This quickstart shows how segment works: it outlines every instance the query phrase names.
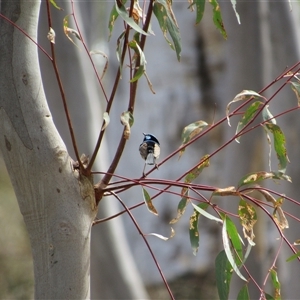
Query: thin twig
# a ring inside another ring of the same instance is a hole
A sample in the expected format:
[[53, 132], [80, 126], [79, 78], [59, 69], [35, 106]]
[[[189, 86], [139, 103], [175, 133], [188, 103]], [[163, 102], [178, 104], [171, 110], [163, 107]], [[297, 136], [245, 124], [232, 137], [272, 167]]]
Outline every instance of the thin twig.
[[165, 285], [172, 300], [176, 300], [175, 299], [169, 286], [165, 277], [157, 260], [149, 243], [141, 229], [131, 212], [118, 195], [113, 192], [111, 192], [111, 193], [120, 203], [126, 211], [134, 224], [137, 230], [142, 237], [151, 255], [156, 266]]
[[[124, 129], [112, 162], [109, 168], [107, 173], [101, 181], [95, 185], [95, 190], [96, 200], [98, 204], [103, 195], [103, 190], [107, 185], [110, 181], [114, 172], [119, 162], [123, 152], [125, 146], [127, 141], [124, 136]], [[128, 109], [133, 114], [135, 102], [138, 80], [130, 84], [130, 95]], [[147, 32], [149, 27], [150, 22], [152, 13], [153, 0], [149, 3], [146, 21], [143, 29]], [[127, 24], [121, 63], [122, 64], [124, 60], [126, 51], [130, 26]], [[102, 140], [103, 135], [102, 131], [101, 131], [96, 147], [88, 167], [90, 167], [95, 159], [97, 153], [100, 146], [101, 138]], [[120, 71], [118, 71], [112, 95], [107, 106], [107, 111], [110, 107], [114, 98], [116, 88], [119, 82]], [[143, 50], [146, 40], [146, 36], [143, 35], [141, 39], [141, 49]], [[131, 17], [134, 6], [134, 0], [132, 0], [129, 12], [129, 17]], [[136, 65], [138, 69], [140, 62], [139, 58]], [[137, 69], [134, 71], [137, 72]]]
[[[64, 109], [69, 129], [73, 147], [77, 161], [78, 161], [80, 170], [83, 170], [84, 168], [80, 159], [79, 153], [73, 128], [68, 108], [67, 104], [66, 97], [60, 77], [56, 61], [54, 44], [50, 42], [52, 58], [52, 63], [55, 73], [58, 84], [62, 99]], [[47, 0], [46, 3], [47, 8], [48, 26], [52, 28], [52, 22], [50, 4], [49, 0]]]
[[102, 81], [99, 75], [96, 67], [92, 58], [89, 50], [85, 42], [79, 27], [76, 16], [75, 9], [74, 1], [72, 0], [71, 1], [72, 15], [78, 32], [81, 40], [81, 42], [88, 56], [94, 71], [97, 79], [100, 86], [106, 102], [108, 102], [108, 98], [105, 91]]

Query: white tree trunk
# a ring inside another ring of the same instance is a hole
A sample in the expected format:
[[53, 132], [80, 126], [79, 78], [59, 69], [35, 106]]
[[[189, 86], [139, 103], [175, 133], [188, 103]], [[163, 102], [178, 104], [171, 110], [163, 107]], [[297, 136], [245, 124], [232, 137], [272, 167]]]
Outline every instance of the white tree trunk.
[[[64, 34], [61, 27], [63, 16], [72, 10], [69, 1], [60, 4], [65, 13], [53, 9], [53, 27], [56, 33], [56, 57], [65, 91], [76, 137], [78, 148], [87, 155], [91, 155], [100, 131], [102, 123], [104, 100], [88, 57], [80, 42], [74, 39], [80, 50], [71, 43]], [[91, 255], [91, 299], [147, 299], [148, 297], [144, 289], [142, 279], [135, 266], [135, 259], [130, 251], [124, 232], [127, 228], [123, 225], [122, 216], [108, 222], [99, 224], [92, 228]], [[90, 50], [101, 50], [109, 56], [109, 68], [103, 82], [108, 93], [110, 92], [112, 83], [118, 68], [111, 63], [115, 58], [115, 44], [111, 43], [112, 49], [111, 54], [106, 43], [107, 37], [105, 30], [108, 22], [109, 11], [113, 3], [107, 4], [103, 2], [74, 2], [77, 21], [84, 39]], [[40, 59], [43, 82], [50, 108], [53, 114], [54, 121], [71, 154], [72, 148], [69, 131], [67, 127], [60, 97], [55, 79], [47, 58], [40, 52]], [[93, 171], [106, 171], [113, 157], [116, 146], [107, 147], [106, 138], [102, 142], [100, 152], [93, 167]], [[117, 201], [106, 197], [99, 205], [99, 218], [110, 216], [118, 212], [119, 208]], [[39, 27], [39, 44], [45, 49], [49, 49], [49, 43], [46, 38], [47, 28], [45, 3], [42, 3]], [[118, 137], [118, 131], [123, 129], [118, 117], [115, 123], [112, 119], [109, 128], [108, 136]], [[98, 72], [101, 74], [105, 60], [96, 55], [92, 57], [96, 64]], [[73, 29], [74, 24], [70, 18], [70, 25]], [[106, 18], [99, 18], [99, 16], [106, 16]], [[95, 182], [99, 180], [95, 175]]]
[[[45, 97], [39, 69], [36, 45], [21, 32], [3, 19], [0, 19], [0, 83], [1, 87], [0, 104], [0, 146], [30, 237], [34, 264], [35, 286], [35, 298], [42, 299], [70, 299], [74, 298], [83, 299], [90, 298], [90, 242], [91, 224], [96, 214], [93, 185], [88, 179], [80, 176], [72, 167], [72, 161], [54, 125]], [[21, 27], [27, 34], [37, 41], [37, 25], [40, 3], [36, 1], [1, 1], [1, 13]]]

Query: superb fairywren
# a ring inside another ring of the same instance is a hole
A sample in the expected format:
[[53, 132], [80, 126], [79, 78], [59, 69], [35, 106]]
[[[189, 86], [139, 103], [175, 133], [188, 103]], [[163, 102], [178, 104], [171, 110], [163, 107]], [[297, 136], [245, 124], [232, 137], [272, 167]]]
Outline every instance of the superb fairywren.
[[155, 165], [157, 169], [156, 159], [159, 157], [160, 153], [160, 144], [156, 137], [151, 134], [143, 133], [144, 137], [143, 141], [139, 148], [140, 153], [145, 162], [143, 173], [143, 176], [145, 176], [144, 172], [145, 170], [146, 164], [151, 165]]

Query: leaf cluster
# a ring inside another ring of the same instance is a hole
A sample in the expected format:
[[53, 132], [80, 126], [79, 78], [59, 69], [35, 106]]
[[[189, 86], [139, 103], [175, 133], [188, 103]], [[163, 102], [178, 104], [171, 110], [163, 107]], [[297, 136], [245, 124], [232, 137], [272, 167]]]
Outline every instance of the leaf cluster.
[[[150, 0], [148, 7], [141, 8], [137, 1], [116, 0], [111, 9], [108, 25], [110, 38], [119, 19], [124, 25], [124, 29], [117, 38], [116, 51], [119, 66], [111, 94], [107, 95], [102, 80], [108, 67], [108, 59], [106, 54], [99, 50], [88, 50], [77, 23], [75, 9], [72, 1], [72, 12], [63, 18], [63, 27], [66, 37], [75, 44], [71, 36], [75, 36], [84, 47], [93, 66], [92, 54], [101, 54], [107, 61], [100, 77], [94, 66], [95, 73], [104, 95], [106, 108], [103, 117], [103, 122], [94, 151], [89, 162], [85, 164], [80, 160], [75, 138], [67, 108], [65, 110], [81, 175], [91, 176], [92, 168], [110, 120], [109, 114], [113, 105], [119, 81], [124, 71], [126, 57], [128, 62], [130, 81], [130, 96], [128, 100], [128, 109], [121, 114], [120, 121], [124, 128], [112, 162], [101, 181], [95, 184], [95, 193], [97, 204], [105, 195], [113, 195], [124, 206], [124, 211], [105, 219], [96, 221], [94, 224], [116, 217], [125, 212], [129, 214], [152, 254], [151, 249], [147, 242], [146, 235], [152, 235], [166, 241], [174, 236], [176, 232], [171, 228], [171, 237], [164, 237], [158, 233], [144, 234], [129, 211], [144, 204], [150, 212], [158, 217], [159, 213], [153, 200], [163, 193], [170, 193], [179, 198], [176, 215], [169, 223], [174, 224], [180, 221], [189, 205], [194, 209], [189, 219], [189, 234], [192, 253], [196, 256], [200, 245], [200, 233], [199, 226], [202, 216], [219, 225], [222, 237], [223, 250], [217, 255], [215, 262], [217, 287], [220, 299], [228, 299], [231, 279], [234, 273], [245, 283], [236, 299], [249, 299], [248, 283], [252, 281], [262, 294], [261, 299], [280, 299], [281, 287], [276, 268], [277, 254], [265, 279], [270, 278], [272, 286], [272, 296], [265, 292], [265, 283], [261, 287], [247, 270], [246, 261], [255, 245], [255, 226], [258, 217], [257, 210], [264, 212], [277, 229], [281, 239], [291, 250], [293, 254], [288, 260], [300, 259], [297, 240], [294, 245], [286, 238], [284, 231], [290, 227], [283, 202], [289, 201], [297, 205], [296, 201], [263, 187], [266, 180], [291, 182], [291, 177], [286, 174], [289, 159], [287, 154], [286, 137], [276, 119], [287, 111], [273, 117], [270, 109], [272, 98], [285, 86], [290, 84], [297, 97], [297, 105], [288, 111], [298, 110], [300, 101], [300, 81], [297, 76], [300, 69], [299, 63], [283, 73], [272, 83], [261, 91], [244, 90], [238, 94], [228, 103], [224, 117], [213, 125], [200, 119], [186, 126], [181, 133], [182, 144], [158, 165], [162, 165], [175, 155], [182, 157], [188, 147], [221, 124], [227, 122], [230, 127], [232, 117], [240, 116], [233, 137], [213, 152], [198, 158], [197, 162], [178, 178], [173, 180], [154, 180], [145, 178], [131, 179], [114, 174], [124, 148], [131, 134], [131, 128], [134, 124], [135, 95], [139, 81], [144, 75], [153, 94], [155, 92], [146, 72], [147, 61], [144, 50], [147, 37], [152, 34], [151, 18], [155, 17], [167, 43], [180, 61], [182, 47], [179, 26], [173, 11], [171, 0]], [[269, 170], [259, 170], [243, 176], [234, 185], [226, 188], [202, 185], [195, 183], [206, 171], [213, 161], [213, 157], [232, 142], [241, 143], [244, 136], [251, 131], [260, 129], [264, 132], [266, 142], [269, 148]], [[142, 187], [142, 202], [129, 209], [119, 196], [122, 192], [137, 185]], [[213, 11], [213, 22], [223, 36], [227, 38], [218, 0], [209, 1]], [[189, 9], [196, 11], [196, 23], [200, 22], [203, 16], [206, 2], [202, 0], [195, 0], [189, 3]], [[228, 199], [236, 199], [236, 211], [230, 212], [218, 205], [216, 198]], [[284, 81], [281, 87], [269, 98], [263, 97], [263, 92], [275, 83]], [[49, 39], [51, 43], [52, 59], [54, 55], [55, 32], [50, 21]], [[235, 0], [230, 0], [239, 23], [240, 23]], [[271, 165], [272, 154], [276, 156], [278, 164], [274, 169]], [[71, 28], [69, 24], [70, 16], [75, 21], [76, 29]], [[153, 255], [156, 264], [168, 289], [169, 288]], [[55, 8], [60, 9], [54, 0], [49, 0]], [[156, 192], [152, 197], [148, 190], [150, 189]], [[170, 191], [170, 187], [177, 188], [177, 192]], [[119, 181], [111, 182], [112, 178], [118, 178]], [[209, 197], [203, 195], [202, 192], [209, 193]], [[56, 71], [58, 82], [60, 82], [59, 75]], [[255, 198], [258, 193], [262, 199]], [[53, 60], [54, 69], [56, 69], [55, 60]], [[63, 101], [66, 102], [62, 92]], [[237, 108], [231, 108], [238, 104]]]

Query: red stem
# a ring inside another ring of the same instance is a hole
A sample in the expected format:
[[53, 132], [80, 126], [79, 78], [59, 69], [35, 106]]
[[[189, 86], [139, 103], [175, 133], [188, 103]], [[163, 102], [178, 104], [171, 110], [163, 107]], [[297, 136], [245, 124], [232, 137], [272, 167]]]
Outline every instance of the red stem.
[[142, 237], [151, 255], [156, 266], [165, 285], [172, 300], [176, 300], [175, 299], [169, 286], [165, 277], [157, 260], [149, 243], [145, 236], [131, 212], [121, 199], [119, 196], [112, 192], [112, 196], [113, 194], [118, 200], [124, 208], [125, 210], [128, 214], [135, 226], [137, 230]]
[[[62, 99], [64, 109], [69, 129], [73, 147], [77, 161], [78, 161], [80, 169], [83, 170], [84, 168], [80, 159], [79, 153], [73, 128], [67, 104], [66, 97], [60, 77], [56, 61], [54, 44], [50, 42], [52, 58], [52, 60], [51, 60], [58, 84]], [[46, 3], [47, 9], [48, 24], [52, 29], [52, 22], [50, 4], [49, 0], [47, 0]]]
[[[101, 181], [95, 185], [95, 191], [97, 204], [100, 201], [103, 195], [103, 190], [109, 183], [122, 155], [123, 151], [127, 141], [124, 136], [124, 129], [123, 131], [115, 155], [107, 173]], [[135, 103], [138, 80], [130, 84], [130, 95], [128, 107], [128, 111], [133, 112]], [[143, 29], [146, 33], [148, 30], [152, 13], [153, 0], [151, 0], [149, 4], [148, 9], [146, 21]], [[123, 63], [125, 56], [127, 46], [130, 27], [131, 26], [127, 25], [126, 30], [124, 45], [121, 62]], [[117, 86], [116, 82], [119, 83], [120, 69], [116, 78], [116, 79], [112, 95], [108, 104], [107, 113], [112, 104]], [[103, 136], [103, 132], [101, 131], [96, 147], [89, 165], [90, 168], [94, 160], [100, 146], [100, 142]], [[145, 45], [146, 37], [145, 35], [142, 35], [140, 48], [143, 50]], [[132, 0], [129, 12], [129, 16], [131, 17], [134, 5], [134, 0]], [[139, 58], [136, 64], [136, 68], [139, 68]], [[138, 71], [136, 69], [134, 73]]]

